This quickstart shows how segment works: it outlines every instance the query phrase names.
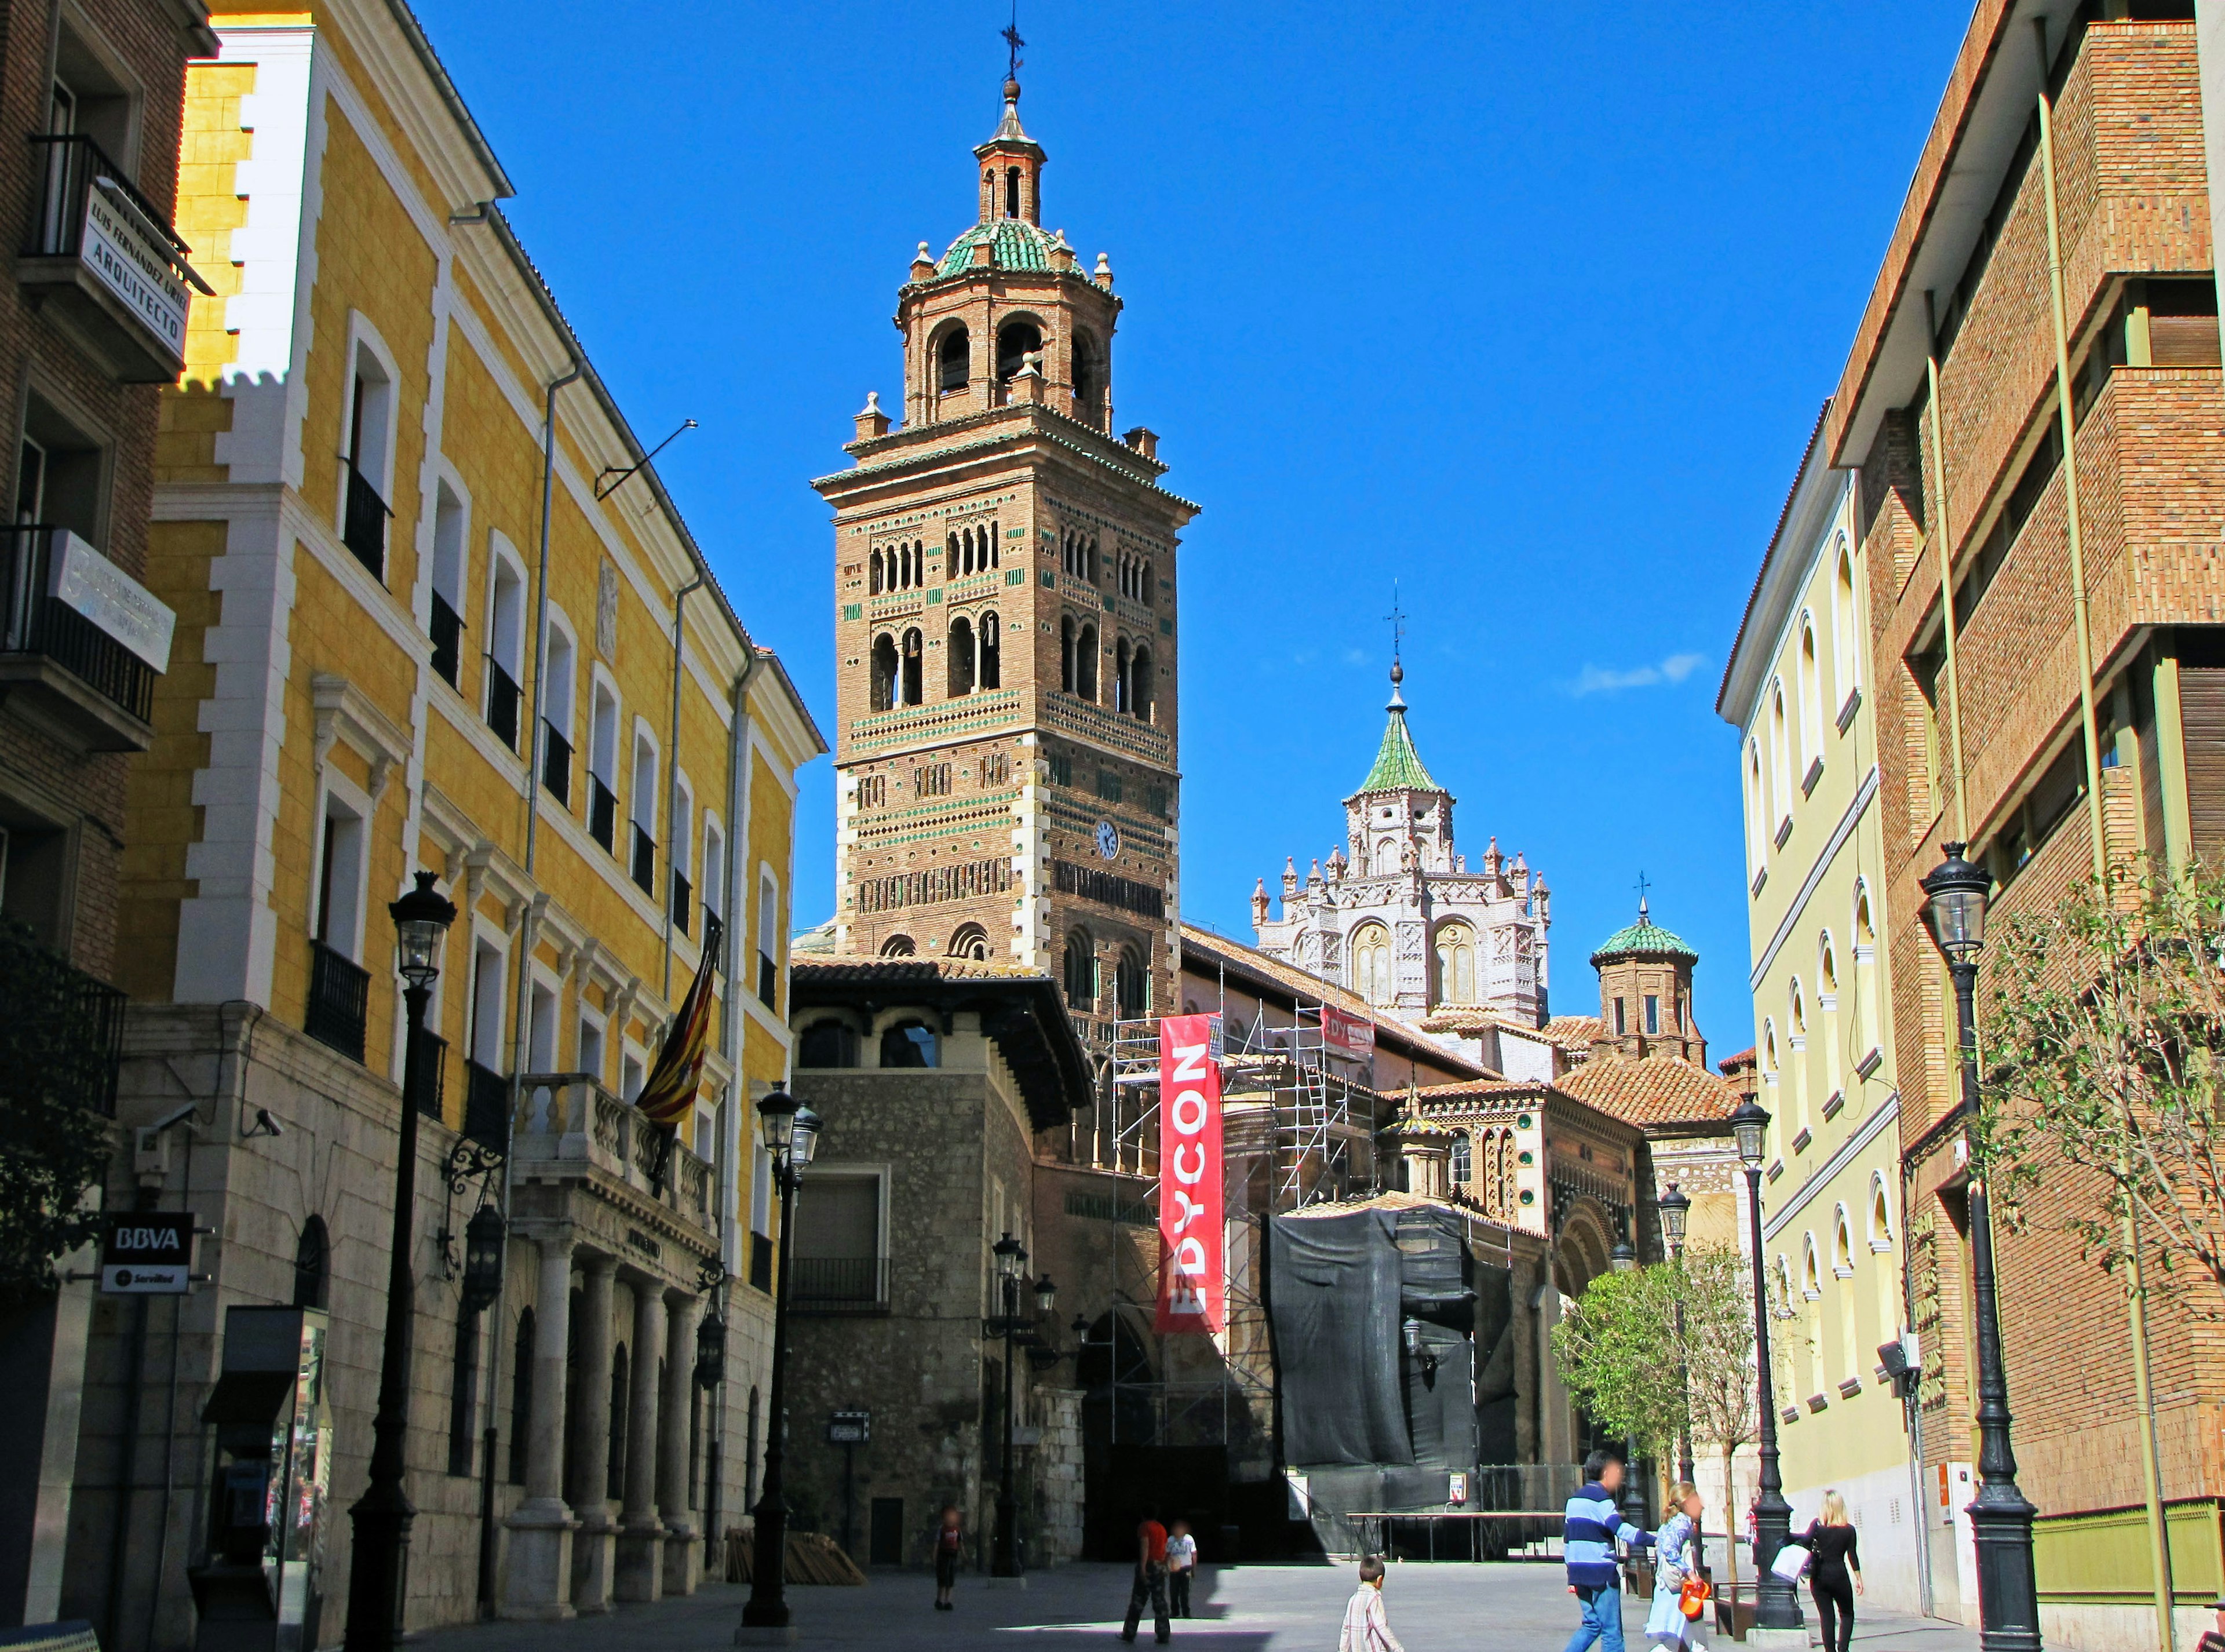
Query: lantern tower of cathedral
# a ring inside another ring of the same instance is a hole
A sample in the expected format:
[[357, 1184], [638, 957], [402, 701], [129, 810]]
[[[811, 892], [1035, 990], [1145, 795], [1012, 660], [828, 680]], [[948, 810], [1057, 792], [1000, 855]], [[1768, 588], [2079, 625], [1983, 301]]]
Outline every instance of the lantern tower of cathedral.
[[1177, 535], [1199, 508], [1162, 488], [1155, 434], [1139, 427], [1113, 437], [1112, 343], [1122, 307], [1104, 253], [1086, 270], [1062, 231], [1042, 227], [1043, 149], [1021, 126], [1017, 79], [1006, 79], [1000, 124], [973, 152], [977, 218], [937, 258], [922, 241], [893, 317], [904, 345], [900, 426], [873, 394], [857, 416], [850, 467], [813, 482], [834, 511], [838, 718], [837, 953], [1012, 961], [1058, 976], [1086, 1036], [1112, 1019], [1164, 1012], [1178, 970]]

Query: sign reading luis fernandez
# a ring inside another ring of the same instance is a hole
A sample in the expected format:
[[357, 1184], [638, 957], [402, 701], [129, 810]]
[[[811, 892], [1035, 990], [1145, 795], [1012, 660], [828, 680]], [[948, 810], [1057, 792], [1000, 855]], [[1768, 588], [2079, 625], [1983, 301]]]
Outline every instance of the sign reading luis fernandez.
[[109, 1215], [104, 1237], [99, 1288], [104, 1294], [183, 1294], [188, 1291], [193, 1213], [133, 1212]]

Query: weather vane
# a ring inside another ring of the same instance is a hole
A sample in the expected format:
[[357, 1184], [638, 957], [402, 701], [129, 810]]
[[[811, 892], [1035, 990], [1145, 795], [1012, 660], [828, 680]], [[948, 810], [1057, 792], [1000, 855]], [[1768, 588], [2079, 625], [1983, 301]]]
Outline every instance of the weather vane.
[[1019, 54], [1025, 43], [1017, 29], [1017, 0], [1014, 0], [1011, 24], [1000, 34], [1009, 46], [1009, 58], [1008, 78], [1017, 79], [1017, 73], [1024, 60]]
[[1394, 578], [1394, 596], [1392, 611], [1384, 617], [1393, 625], [1394, 636], [1394, 664], [1398, 661], [1403, 638], [1404, 623], [1406, 617], [1399, 607], [1397, 581]]
[[1641, 869], [1635, 886], [1639, 895], [1641, 908], [1645, 904], [1650, 886], [1650, 883]]

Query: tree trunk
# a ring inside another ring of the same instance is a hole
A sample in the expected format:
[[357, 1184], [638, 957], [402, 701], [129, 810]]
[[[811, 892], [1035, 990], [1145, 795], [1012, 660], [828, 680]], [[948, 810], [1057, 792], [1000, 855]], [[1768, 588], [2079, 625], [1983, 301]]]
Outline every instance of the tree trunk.
[[1733, 1472], [1735, 1447], [1727, 1447], [1723, 1453], [1722, 1461], [1725, 1475], [1726, 1515], [1726, 1560], [1728, 1583], [1734, 1587], [1738, 1580], [1736, 1540], [1737, 1535], [1735, 1487]]

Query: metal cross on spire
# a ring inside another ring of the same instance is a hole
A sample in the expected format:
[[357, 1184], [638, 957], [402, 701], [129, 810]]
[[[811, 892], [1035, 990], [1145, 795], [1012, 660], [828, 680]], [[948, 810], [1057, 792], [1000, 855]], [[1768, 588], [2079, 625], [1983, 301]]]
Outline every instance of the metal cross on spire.
[[1647, 908], [1647, 897], [1650, 888], [1650, 883], [1641, 868], [1635, 886], [1639, 895], [1639, 908], [1642, 916], [1645, 914]]
[[1394, 578], [1393, 608], [1384, 618], [1392, 625], [1394, 632], [1394, 664], [1398, 659], [1401, 649], [1404, 622], [1407, 617], [1400, 608], [1398, 593], [1398, 582]]
[[1011, 22], [1006, 29], [1000, 33], [1009, 46], [1008, 79], [1017, 79], [1017, 71], [1024, 63], [1019, 53], [1025, 43], [1017, 29], [1017, 0], [1014, 0]]

